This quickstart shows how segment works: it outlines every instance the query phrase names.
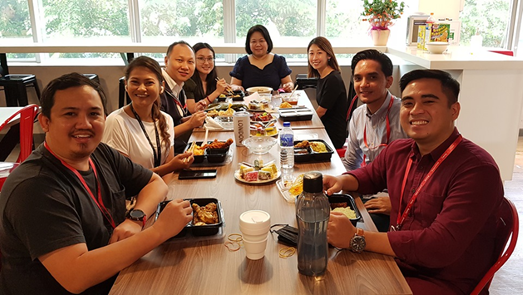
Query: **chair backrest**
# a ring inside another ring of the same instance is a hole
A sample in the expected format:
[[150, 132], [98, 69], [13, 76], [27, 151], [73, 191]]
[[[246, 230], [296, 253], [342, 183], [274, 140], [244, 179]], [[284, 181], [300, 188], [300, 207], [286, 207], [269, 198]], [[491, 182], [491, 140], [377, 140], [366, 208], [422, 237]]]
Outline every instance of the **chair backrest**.
[[297, 74], [296, 79], [296, 81], [295, 85], [296, 85], [298, 90], [303, 90], [309, 88], [317, 88], [318, 78], [308, 78], [307, 74]]
[[39, 106], [35, 104], [31, 104], [24, 107], [20, 110], [11, 116], [4, 122], [0, 126], [0, 131], [8, 123], [13, 120], [16, 116], [20, 115], [20, 151], [19, 156], [16, 162], [19, 163], [23, 162], [31, 153], [33, 149], [33, 132], [34, 120], [39, 110]]
[[496, 240], [495, 251], [497, 259], [495, 262], [475, 288], [471, 294], [476, 295], [482, 293], [482, 290], [486, 294], [495, 273], [509, 258], [513, 252], [517, 241], [519, 230], [519, 220], [517, 210], [514, 204], [508, 199], [504, 198], [497, 213], [496, 230]]

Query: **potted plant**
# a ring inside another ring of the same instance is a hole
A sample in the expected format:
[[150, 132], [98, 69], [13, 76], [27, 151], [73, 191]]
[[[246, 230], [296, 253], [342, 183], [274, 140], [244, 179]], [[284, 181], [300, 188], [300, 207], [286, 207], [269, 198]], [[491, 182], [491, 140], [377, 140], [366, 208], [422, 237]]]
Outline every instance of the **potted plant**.
[[393, 25], [393, 20], [400, 18], [403, 13], [405, 5], [404, 1], [388, 0], [364, 0], [363, 3], [364, 10], [361, 15], [365, 17], [364, 21], [369, 21], [371, 26], [370, 31], [375, 46], [383, 46], [387, 44], [388, 38], [390, 33], [389, 26]]

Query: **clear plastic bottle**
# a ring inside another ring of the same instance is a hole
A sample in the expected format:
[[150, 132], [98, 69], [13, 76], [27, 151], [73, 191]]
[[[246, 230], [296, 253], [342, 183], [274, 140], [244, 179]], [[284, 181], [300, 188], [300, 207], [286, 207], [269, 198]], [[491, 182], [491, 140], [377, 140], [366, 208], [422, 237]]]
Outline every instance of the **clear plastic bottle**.
[[327, 197], [323, 192], [322, 174], [319, 172], [309, 172], [304, 174], [303, 185], [303, 193], [296, 199], [296, 215], [299, 233], [298, 238], [297, 252], [298, 260], [298, 269], [300, 273], [309, 276], [321, 276], [325, 273], [327, 266], [328, 258], [327, 226], [330, 213], [330, 205]]
[[284, 127], [280, 132], [280, 163], [282, 171], [284, 177], [292, 174], [293, 169], [294, 165], [294, 134], [289, 122], [284, 122]]

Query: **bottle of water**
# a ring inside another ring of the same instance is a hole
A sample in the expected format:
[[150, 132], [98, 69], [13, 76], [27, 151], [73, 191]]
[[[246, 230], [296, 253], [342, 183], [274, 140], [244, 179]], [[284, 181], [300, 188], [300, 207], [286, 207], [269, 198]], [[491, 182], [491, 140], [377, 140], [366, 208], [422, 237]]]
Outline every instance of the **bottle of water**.
[[327, 226], [330, 214], [330, 206], [328, 198], [323, 192], [322, 174], [318, 172], [309, 172], [304, 174], [303, 183], [303, 193], [297, 198], [296, 205], [296, 214], [299, 232], [298, 237], [297, 253], [298, 257], [298, 269], [300, 273], [309, 276], [322, 276], [325, 272], [327, 267], [328, 257]]
[[294, 134], [290, 126], [290, 122], [284, 122], [284, 127], [280, 132], [280, 149], [281, 147], [280, 156], [280, 162], [284, 181], [286, 176], [292, 174], [294, 163]]

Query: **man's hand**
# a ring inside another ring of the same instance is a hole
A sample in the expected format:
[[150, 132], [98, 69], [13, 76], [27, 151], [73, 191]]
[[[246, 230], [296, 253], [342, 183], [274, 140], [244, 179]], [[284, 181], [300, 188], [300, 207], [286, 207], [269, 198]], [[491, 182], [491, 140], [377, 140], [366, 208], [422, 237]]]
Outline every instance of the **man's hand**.
[[189, 123], [192, 128], [196, 128], [202, 126], [204, 122], [206, 117], [206, 113], [202, 111], [199, 111], [190, 116]]
[[352, 224], [350, 220], [347, 216], [340, 212], [331, 212], [328, 224], [327, 233], [327, 239], [330, 244], [335, 247], [340, 248], [349, 248], [351, 238], [355, 235], [356, 229]]
[[342, 182], [339, 177], [337, 177], [329, 175], [323, 175], [323, 186], [329, 196], [342, 190], [343, 186], [342, 187]]
[[188, 200], [177, 199], [173, 200], [167, 204], [152, 227], [157, 230], [159, 234], [165, 235], [165, 240], [178, 234], [191, 220], [193, 211]]
[[122, 240], [134, 235], [142, 230], [142, 221], [135, 221], [128, 219], [127, 219], [115, 228], [111, 237], [109, 241], [109, 244]]
[[383, 214], [390, 215], [391, 209], [391, 205], [390, 198], [388, 197], [379, 197], [371, 199], [364, 204], [365, 207], [369, 213], [379, 213]]

